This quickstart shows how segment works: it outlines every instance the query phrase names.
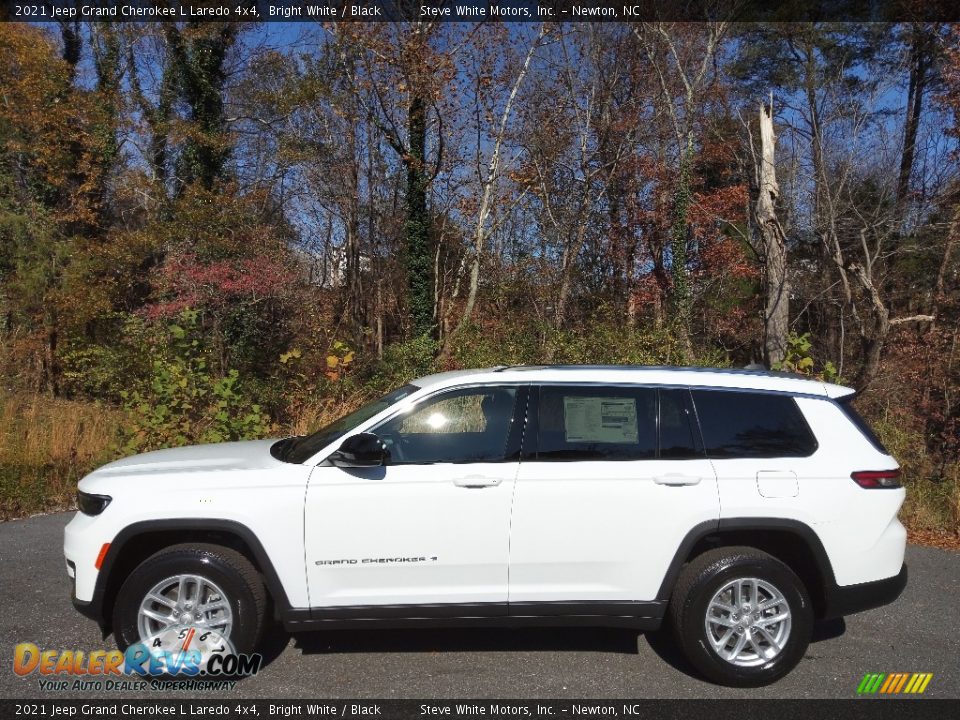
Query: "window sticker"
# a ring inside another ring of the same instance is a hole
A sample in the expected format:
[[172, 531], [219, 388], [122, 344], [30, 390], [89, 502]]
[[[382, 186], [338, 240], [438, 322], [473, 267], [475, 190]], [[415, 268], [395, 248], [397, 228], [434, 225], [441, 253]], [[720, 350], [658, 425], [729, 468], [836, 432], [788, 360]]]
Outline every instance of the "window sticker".
[[564, 414], [565, 438], [567, 442], [596, 443], [639, 443], [636, 402], [631, 398], [566, 396], [564, 400]]

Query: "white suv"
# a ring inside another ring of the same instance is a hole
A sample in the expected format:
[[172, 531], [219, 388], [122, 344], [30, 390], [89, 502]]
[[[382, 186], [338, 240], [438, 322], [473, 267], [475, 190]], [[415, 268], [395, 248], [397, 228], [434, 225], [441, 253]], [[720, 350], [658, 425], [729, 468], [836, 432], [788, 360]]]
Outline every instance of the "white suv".
[[635, 367], [525, 366], [451, 372], [420, 378], [309, 436], [162, 450], [112, 462], [80, 482], [77, 514], [65, 529], [65, 553], [77, 608], [114, 632], [121, 649], [188, 626], [216, 631], [241, 652], [253, 650], [270, 613], [292, 632], [306, 629], [485, 625], [618, 626], [654, 631], [666, 620], [691, 663], [711, 681], [742, 686], [767, 684], [787, 674], [804, 655], [815, 619], [837, 617], [895, 601], [906, 584], [905, 531], [896, 517], [904, 497], [897, 464], [849, 405], [852, 389], [770, 372]]

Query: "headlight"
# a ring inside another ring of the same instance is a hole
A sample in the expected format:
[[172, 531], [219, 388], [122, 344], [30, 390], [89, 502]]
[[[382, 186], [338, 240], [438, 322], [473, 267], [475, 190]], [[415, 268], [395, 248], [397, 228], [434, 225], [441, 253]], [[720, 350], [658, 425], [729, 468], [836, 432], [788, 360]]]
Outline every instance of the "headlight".
[[77, 497], [77, 504], [78, 508], [82, 513], [93, 516], [98, 515], [108, 506], [112, 499], [110, 496], [86, 493], [78, 490]]

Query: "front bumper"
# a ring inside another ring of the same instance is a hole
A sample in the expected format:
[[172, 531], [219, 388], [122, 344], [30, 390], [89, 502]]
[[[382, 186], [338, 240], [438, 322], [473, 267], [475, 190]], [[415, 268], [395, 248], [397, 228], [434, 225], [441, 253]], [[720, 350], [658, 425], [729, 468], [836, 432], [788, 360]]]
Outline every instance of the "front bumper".
[[105, 623], [102, 612], [102, 603], [96, 600], [90, 601], [84, 601], [77, 599], [75, 591], [71, 590], [71, 601], [75, 609], [81, 614], [89, 619], [93, 620], [103, 627]]
[[841, 617], [876, 608], [896, 601], [906, 586], [908, 579], [908, 566], [904, 563], [899, 573], [895, 576], [885, 579], [846, 586], [835, 585], [827, 591], [825, 611], [823, 617], [828, 619]]
[[104, 627], [103, 605], [104, 589], [99, 580], [100, 573], [96, 566], [96, 559], [103, 542], [109, 541], [111, 533], [108, 528], [102, 532], [94, 526], [102, 516], [90, 517], [78, 511], [64, 529], [64, 553], [67, 573], [71, 582], [71, 600], [76, 610], [86, 617], [95, 620], [100, 626]]

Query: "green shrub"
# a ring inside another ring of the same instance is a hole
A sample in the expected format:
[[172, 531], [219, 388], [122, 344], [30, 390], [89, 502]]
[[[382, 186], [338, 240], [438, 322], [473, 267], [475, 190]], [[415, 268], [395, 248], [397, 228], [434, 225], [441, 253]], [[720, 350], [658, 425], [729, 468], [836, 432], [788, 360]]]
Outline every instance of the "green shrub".
[[928, 448], [919, 422], [905, 412], [891, 412], [872, 420], [872, 426], [884, 444], [901, 465], [902, 481], [908, 492], [900, 516], [905, 525], [912, 530], [934, 531], [960, 535], [960, 463], [938, 461]]
[[[457, 367], [486, 367], [495, 365], [548, 364], [669, 365], [679, 363], [682, 356], [681, 343], [670, 328], [648, 328], [628, 327], [607, 319], [599, 319], [589, 324], [588, 331], [576, 330], [558, 330], [542, 324], [519, 325], [488, 330], [475, 325], [465, 329], [455, 338], [452, 356]], [[725, 366], [729, 363], [720, 352], [712, 350], [700, 353], [695, 362], [702, 366]]]
[[179, 317], [179, 324], [168, 324], [151, 343], [149, 349], [153, 354], [150, 376], [143, 387], [123, 392], [125, 404], [131, 415], [131, 425], [127, 432], [126, 443], [127, 450], [141, 451], [163, 447], [246, 439], [261, 437], [270, 432], [272, 425], [259, 404], [251, 402], [243, 393], [239, 372], [233, 368], [220, 378], [214, 375], [204, 349], [194, 332], [197, 327], [197, 311], [183, 310]]
[[353, 382], [343, 385], [343, 391], [362, 388], [376, 395], [385, 393], [408, 382], [414, 378], [439, 371], [436, 358], [439, 344], [429, 336], [425, 335], [403, 342], [396, 343], [386, 346], [381, 360], [373, 359], [353, 378]]
[[150, 354], [145, 351], [149, 344], [149, 327], [140, 317], [123, 313], [114, 313], [101, 320], [101, 334], [109, 334], [109, 338], [102, 342], [92, 342], [76, 337], [71, 337], [66, 347], [58, 356], [62, 372], [61, 389], [67, 397], [82, 397], [95, 398], [121, 405], [124, 391], [150, 374]]
[[832, 361], [826, 361], [818, 372], [815, 367], [815, 361], [812, 350], [812, 343], [809, 332], [801, 335], [791, 332], [788, 338], [786, 355], [782, 361], [773, 364], [772, 369], [786, 372], [790, 372], [817, 378], [827, 382], [836, 383], [841, 381], [837, 368]]

